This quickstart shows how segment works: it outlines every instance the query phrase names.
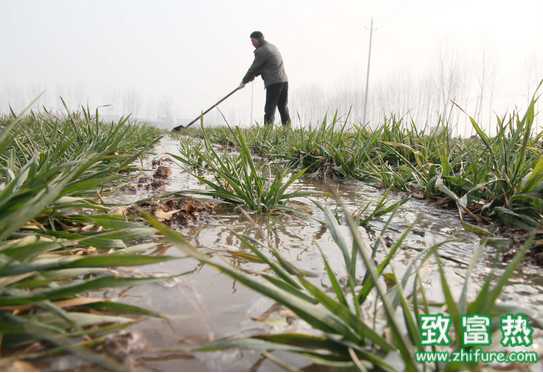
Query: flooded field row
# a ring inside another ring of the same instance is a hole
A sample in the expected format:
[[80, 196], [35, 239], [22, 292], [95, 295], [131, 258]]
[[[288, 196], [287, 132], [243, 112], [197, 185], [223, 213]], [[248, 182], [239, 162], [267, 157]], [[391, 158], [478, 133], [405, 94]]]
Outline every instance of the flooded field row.
[[[215, 339], [229, 336], [238, 337], [264, 333], [311, 331], [310, 327], [291, 312], [213, 269], [191, 258], [186, 258], [144, 267], [138, 270], [144, 273], [171, 275], [184, 274], [160, 283], [134, 287], [122, 293], [122, 300], [157, 311], [168, 319], [147, 319], [130, 329], [138, 343], [128, 348], [134, 369], [165, 370], [244, 370], [255, 369], [270, 370], [281, 369], [275, 363], [256, 352], [235, 349], [218, 352], [192, 352], [192, 348]], [[342, 254], [324, 223], [323, 212], [309, 199], [317, 200], [339, 214], [338, 197], [352, 213], [369, 203], [377, 203], [384, 192], [360, 182], [315, 181], [306, 178], [291, 187], [310, 193], [310, 197], [297, 199], [289, 205], [305, 214], [251, 214], [229, 206], [220, 205], [209, 211], [197, 211], [194, 218], [173, 225], [200, 250], [247, 273], [260, 273], [264, 267], [247, 259], [247, 251], [242, 249], [239, 236], [244, 235], [253, 238], [278, 251], [286, 260], [305, 272], [313, 282], [330, 289], [320, 251], [325, 254], [340, 281], [345, 281], [346, 275], [342, 265]], [[455, 211], [435, 207], [425, 201], [411, 199], [400, 207], [385, 232], [381, 231], [387, 216], [372, 221], [366, 228], [360, 228], [364, 239], [374, 243], [377, 239], [392, 243], [409, 227], [414, 224], [391, 265], [399, 279], [413, 259], [428, 247], [448, 240], [438, 251], [454, 296], [459, 297], [471, 257], [480, 244], [480, 237], [464, 230]], [[176, 162], [171, 161], [168, 153], [178, 154], [179, 141], [164, 137], [155, 149], [155, 154], [144, 161], [145, 172], [140, 175], [146, 185], [157, 179], [164, 180], [153, 187], [139, 186], [112, 196], [108, 202], [130, 204], [143, 199], [152, 199], [169, 192], [205, 189], [200, 182]], [[543, 318], [543, 278], [538, 268], [526, 263], [514, 274], [500, 299], [502, 305], [520, 306], [536, 320]], [[489, 273], [501, 274], [507, 263], [502, 262], [503, 252], [491, 246], [484, 246], [480, 260], [472, 274], [468, 298], [474, 296]], [[428, 296], [433, 302], [443, 302], [443, 297], [437, 264], [431, 259], [425, 264], [420, 275]], [[278, 352], [279, 356], [293, 366], [302, 367], [309, 363], [297, 356]], [[163, 246], [160, 254], [184, 256], [176, 247]], [[534, 348], [540, 352], [543, 333], [536, 328]], [[364, 312], [373, 313], [374, 302], [370, 300], [362, 306]], [[387, 255], [381, 247], [376, 254], [376, 262], [381, 260]], [[402, 195], [390, 195], [390, 200], [399, 200]], [[348, 233], [347, 225], [339, 225], [340, 229]], [[374, 321], [382, 323], [382, 315]]]

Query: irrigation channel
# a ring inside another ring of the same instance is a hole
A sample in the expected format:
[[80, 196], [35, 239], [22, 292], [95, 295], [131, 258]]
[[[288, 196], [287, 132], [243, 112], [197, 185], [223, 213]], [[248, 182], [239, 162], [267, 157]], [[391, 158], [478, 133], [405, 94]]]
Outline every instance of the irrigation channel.
[[[137, 269], [144, 273], [173, 275], [188, 272], [184, 275], [158, 283], [139, 285], [122, 292], [122, 301], [151, 309], [167, 316], [168, 321], [149, 318], [131, 327], [131, 340], [127, 342], [126, 353], [131, 355], [131, 366], [135, 369], [158, 370], [279, 370], [277, 359], [291, 366], [300, 368], [308, 364], [307, 360], [296, 355], [277, 352], [269, 360], [256, 351], [233, 349], [211, 352], [192, 352], [190, 348], [213, 339], [231, 336], [237, 337], [276, 332], [311, 331], [310, 327], [292, 313], [212, 268], [188, 257], [183, 259], [145, 266]], [[241, 250], [238, 234], [252, 237], [275, 249], [288, 261], [307, 273], [314, 283], [330, 288], [319, 249], [325, 254], [341, 282], [345, 275], [342, 255], [326, 226], [318, 220], [324, 220], [323, 212], [306, 198], [298, 198], [294, 204], [312, 218], [305, 218], [291, 214], [267, 215], [246, 215], [232, 208], [218, 208], [175, 227], [200, 250], [247, 273], [261, 272], [264, 267], [247, 259]], [[480, 244], [480, 237], [464, 230], [455, 211], [439, 208], [426, 201], [411, 199], [399, 208], [382, 239], [392, 242], [408, 227], [417, 221], [391, 264], [400, 279], [411, 260], [427, 247], [449, 239], [438, 251], [454, 296], [460, 293], [471, 257]], [[197, 179], [169, 157], [168, 153], [178, 154], [179, 140], [166, 137], [155, 147], [155, 154], [146, 158], [143, 164], [145, 171], [138, 177], [150, 179], [157, 168], [165, 164], [170, 171], [163, 175], [164, 182], [156, 188], [135, 187], [130, 191], [122, 191], [108, 197], [108, 202], [127, 204], [169, 192], [204, 189]], [[291, 187], [311, 193], [311, 198], [329, 206], [333, 212], [339, 210], [334, 192], [352, 212], [369, 202], [377, 203], [384, 192], [360, 182], [322, 182], [304, 178]], [[536, 320], [543, 320], [543, 276], [540, 268], [526, 262], [515, 273], [500, 298], [501, 303], [521, 306]], [[499, 274], [505, 267], [499, 249], [486, 245], [472, 275], [468, 299], [474, 298], [484, 279], [492, 270]], [[435, 260], [429, 260], [419, 274], [427, 291], [427, 297], [433, 301], [444, 301], [438, 269]], [[369, 223], [362, 238], [372, 241], [381, 234], [386, 215]], [[543, 332], [536, 328], [534, 335], [534, 351], [542, 352]], [[162, 254], [183, 255], [175, 246], [164, 246]], [[372, 301], [364, 303], [363, 311], [371, 313], [374, 305]], [[380, 249], [377, 253], [377, 263], [386, 255]], [[60, 358], [52, 369], [62, 368]], [[390, 194], [392, 200], [402, 198], [399, 194]], [[347, 225], [339, 228], [348, 232]], [[539, 364], [531, 369], [542, 369]], [[398, 356], [397, 366], [402, 367]]]

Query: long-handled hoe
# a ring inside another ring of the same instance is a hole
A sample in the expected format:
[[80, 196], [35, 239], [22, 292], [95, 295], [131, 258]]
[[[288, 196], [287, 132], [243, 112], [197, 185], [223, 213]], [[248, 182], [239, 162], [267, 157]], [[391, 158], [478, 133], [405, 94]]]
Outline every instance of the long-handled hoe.
[[186, 125], [185, 126], [181, 125], [179, 125], [173, 128], [172, 131], [178, 131], [189, 127], [198, 121], [203, 116], [216, 107], [231, 96], [236, 92], [242, 88], [241, 86], [238, 86], [224, 97], [217, 102], [212, 106], [202, 113], [192, 121]]

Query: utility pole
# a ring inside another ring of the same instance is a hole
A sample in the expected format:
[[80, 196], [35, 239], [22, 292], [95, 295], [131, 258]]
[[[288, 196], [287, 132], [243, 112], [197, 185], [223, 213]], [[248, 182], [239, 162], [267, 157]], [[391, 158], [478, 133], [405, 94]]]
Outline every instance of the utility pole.
[[369, 45], [368, 56], [366, 74], [365, 90], [364, 95], [363, 116], [363, 120], [362, 122], [365, 126], [366, 123], [367, 105], [368, 100], [369, 80], [370, 75], [371, 55], [372, 49], [373, 27], [373, 18], [371, 18], [370, 26]]

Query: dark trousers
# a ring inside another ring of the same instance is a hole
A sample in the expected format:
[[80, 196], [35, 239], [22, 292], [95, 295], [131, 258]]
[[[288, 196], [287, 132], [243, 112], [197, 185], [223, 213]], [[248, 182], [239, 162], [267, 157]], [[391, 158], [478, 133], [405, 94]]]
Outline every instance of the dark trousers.
[[266, 89], [266, 99], [265, 108], [264, 125], [273, 125], [275, 117], [276, 107], [279, 111], [282, 125], [285, 126], [290, 125], [290, 118], [288, 108], [288, 82], [282, 82], [269, 85]]

